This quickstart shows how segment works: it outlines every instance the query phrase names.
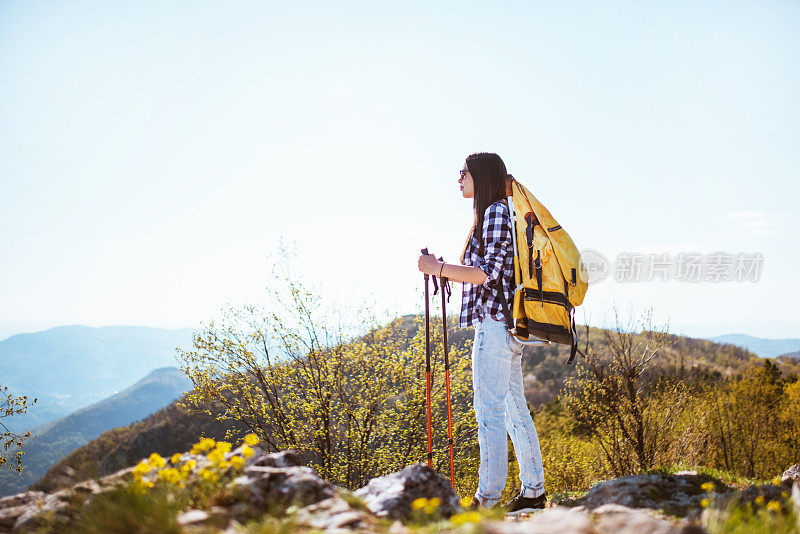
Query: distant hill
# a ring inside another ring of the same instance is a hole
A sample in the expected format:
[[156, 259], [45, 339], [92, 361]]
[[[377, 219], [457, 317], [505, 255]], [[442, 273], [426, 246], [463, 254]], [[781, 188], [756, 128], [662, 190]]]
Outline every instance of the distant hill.
[[173, 366], [156, 370], [129, 388], [102, 401], [60, 419], [29, 430], [34, 438], [26, 438], [23, 448], [23, 471], [21, 475], [9, 469], [0, 470], [0, 496], [17, 493], [38, 480], [51, 466], [70, 453], [109, 429], [130, 424], [162, 408], [181, 396], [192, 384], [190, 378]]
[[[710, 374], [720, 376], [726, 376], [734, 373], [747, 362], [757, 359], [756, 355], [748, 350], [735, 345], [717, 343], [707, 340], [669, 334], [668, 339], [672, 344], [662, 351], [663, 357], [659, 359], [662, 367], [668, 368], [667, 372], [680, 375], [683, 379], [689, 379], [698, 374]], [[576, 373], [576, 366], [580, 365], [584, 358], [578, 354], [572, 366], [565, 364], [569, 354], [569, 346], [554, 343], [548, 346], [524, 347], [522, 356], [523, 376], [526, 400], [535, 408], [553, 399], [562, 388], [568, 377]], [[585, 351], [587, 342], [592, 347], [603, 345], [605, 329], [591, 327], [587, 330], [586, 325], [576, 325], [580, 350]], [[473, 328], [459, 329], [450, 328], [449, 338], [451, 345], [464, 347], [475, 337]], [[397, 319], [399, 326], [413, 335], [418, 327], [414, 320], [415, 315], [408, 315]], [[451, 324], [454, 325], [455, 318], [451, 316]]]
[[742, 334], [728, 334], [707, 339], [719, 343], [726, 343], [743, 347], [763, 358], [773, 358], [785, 354], [800, 351], [800, 339], [774, 339], [760, 338]]
[[[137, 463], [155, 451], [166, 458], [175, 453], [190, 450], [200, 437], [210, 437], [221, 441], [229, 429], [237, 431], [239, 441], [247, 433], [246, 429], [231, 422], [221, 422], [202, 413], [188, 414], [178, 404], [184, 395], [133, 424], [107, 430], [95, 439], [80, 447], [56, 463], [29, 489], [50, 492], [88, 478], [103, 476]], [[212, 413], [218, 414], [222, 410], [208, 407]]]
[[30, 428], [41, 425], [111, 396], [140, 380], [157, 368], [177, 365], [175, 347], [192, 348], [192, 329], [164, 329], [129, 326], [112, 326], [97, 328], [82, 326], [62, 326], [39, 332], [14, 335], [0, 342], [0, 385], [8, 387], [12, 394], [39, 398], [25, 414], [3, 419], [4, 423], [14, 432], [21, 433]]

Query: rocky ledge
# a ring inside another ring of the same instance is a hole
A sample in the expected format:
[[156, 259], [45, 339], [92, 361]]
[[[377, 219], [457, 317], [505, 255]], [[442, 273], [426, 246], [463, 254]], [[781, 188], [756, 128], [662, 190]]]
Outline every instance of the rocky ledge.
[[[736, 490], [709, 476], [689, 473], [637, 475], [601, 482], [579, 499], [566, 501], [525, 518], [516, 520], [489, 520], [464, 511], [448, 480], [423, 464], [414, 464], [389, 475], [373, 479], [364, 487], [353, 493], [333, 485], [318, 476], [313, 469], [300, 465], [297, 455], [290, 451], [269, 454], [257, 447], [252, 447], [252, 453], [226, 486], [228, 498], [223, 504], [206, 510], [183, 510], [175, 520], [186, 533], [216, 531], [234, 534], [240, 525], [268, 514], [279, 517], [291, 515], [297, 528], [330, 532], [374, 532], [381, 517], [394, 521], [388, 531], [397, 534], [408, 531], [406, 524], [413, 517], [420, 503], [435, 503], [438, 518], [453, 520], [443, 530], [479, 520], [486, 533], [556, 533], [569, 532], [590, 534], [661, 533], [701, 533], [703, 514], [714, 508], [720, 510], [732, 502], [775, 502], [785, 507], [800, 502], [800, 464], [786, 470], [780, 484], [749, 487], [743, 490]], [[80, 509], [97, 496], [136, 479], [136, 468], [129, 468], [99, 479], [85, 481], [51, 494], [29, 491], [0, 499], [0, 532], [24, 532], [46, 525], [66, 525], [75, 520]], [[191, 467], [190, 478], [209, 464], [208, 458], [201, 454], [183, 453], [178, 460]], [[236, 456], [243, 459], [242, 447], [224, 455], [225, 462]], [[147, 483], [147, 475], [138, 479]]]

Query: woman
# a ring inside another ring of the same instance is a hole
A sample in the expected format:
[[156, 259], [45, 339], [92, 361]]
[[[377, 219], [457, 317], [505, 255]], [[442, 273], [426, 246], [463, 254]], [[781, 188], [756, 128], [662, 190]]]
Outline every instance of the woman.
[[459, 327], [475, 326], [472, 361], [474, 406], [478, 428], [480, 458], [478, 487], [475, 493], [475, 506], [492, 507], [498, 504], [507, 478], [507, 440], [506, 433], [510, 434], [520, 469], [521, 491], [507, 506], [511, 515], [545, 507], [544, 476], [538, 436], [523, 393], [521, 359], [523, 345], [508, 331], [497, 286], [501, 285], [510, 306], [513, 293], [513, 254], [511, 219], [505, 196], [506, 168], [500, 157], [493, 153], [474, 153], [467, 157], [465, 166], [460, 173], [459, 183], [463, 197], [473, 199], [474, 221], [461, 255], [461, 265], [439, 262], [433, 254], [420, 256], [418, 264], [421, 272], [464, 283]]

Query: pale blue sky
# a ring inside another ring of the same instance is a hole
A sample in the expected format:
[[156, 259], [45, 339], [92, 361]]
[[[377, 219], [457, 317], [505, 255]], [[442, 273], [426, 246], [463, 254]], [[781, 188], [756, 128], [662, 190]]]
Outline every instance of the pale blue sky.
[[[794, 303], [800, 298], [797, 248], [800, 155], [800, 5], [796, 2], [403, 2], [291, 3], [3, 1], [0, 12], [0, 335], [67, 324], [193, 327], [217, 315], [221, 306], [259, 300], [270, 273], [267, 257], [281, 237], [298, 245], [298, 273], [320, 285], [322, 296], [345, 303], [373, 299], [392, 314], [421, 310], [421, 275], [416, 268], [418, 250], [424, 246], [452, 261], [457, 257], [471, 219], [471, 202], [460, 197], [456, 173], [470, 152], [493, 150], [566, 228], [580, 249], [595, 250], [613, 259], [618, 252], [760, 252], [765, 259], [758, 283], [616, 282], [610, 278], [591, 287], [576, 317], [597, 324], [611, 300], [649, 307], [676, 332], [700, 337], [736, 332], [765, 337], [800, 337]], [[461, 297], [458, 289], [449, 307], [457, 312]]]

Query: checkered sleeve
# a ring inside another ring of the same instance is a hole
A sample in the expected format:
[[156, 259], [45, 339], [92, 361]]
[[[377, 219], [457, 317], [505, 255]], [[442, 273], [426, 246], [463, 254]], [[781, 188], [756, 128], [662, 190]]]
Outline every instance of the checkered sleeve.
[[482, 286], [488, 289], [497, 282], [503, 272], [505, 260], [508, 254], [511, 244], [511, 229], [509, 209], [504, 202], [496, 202], [488, 207], [484, 215], [483, 227], [484, 255], [481, 267], [488, 277]]

